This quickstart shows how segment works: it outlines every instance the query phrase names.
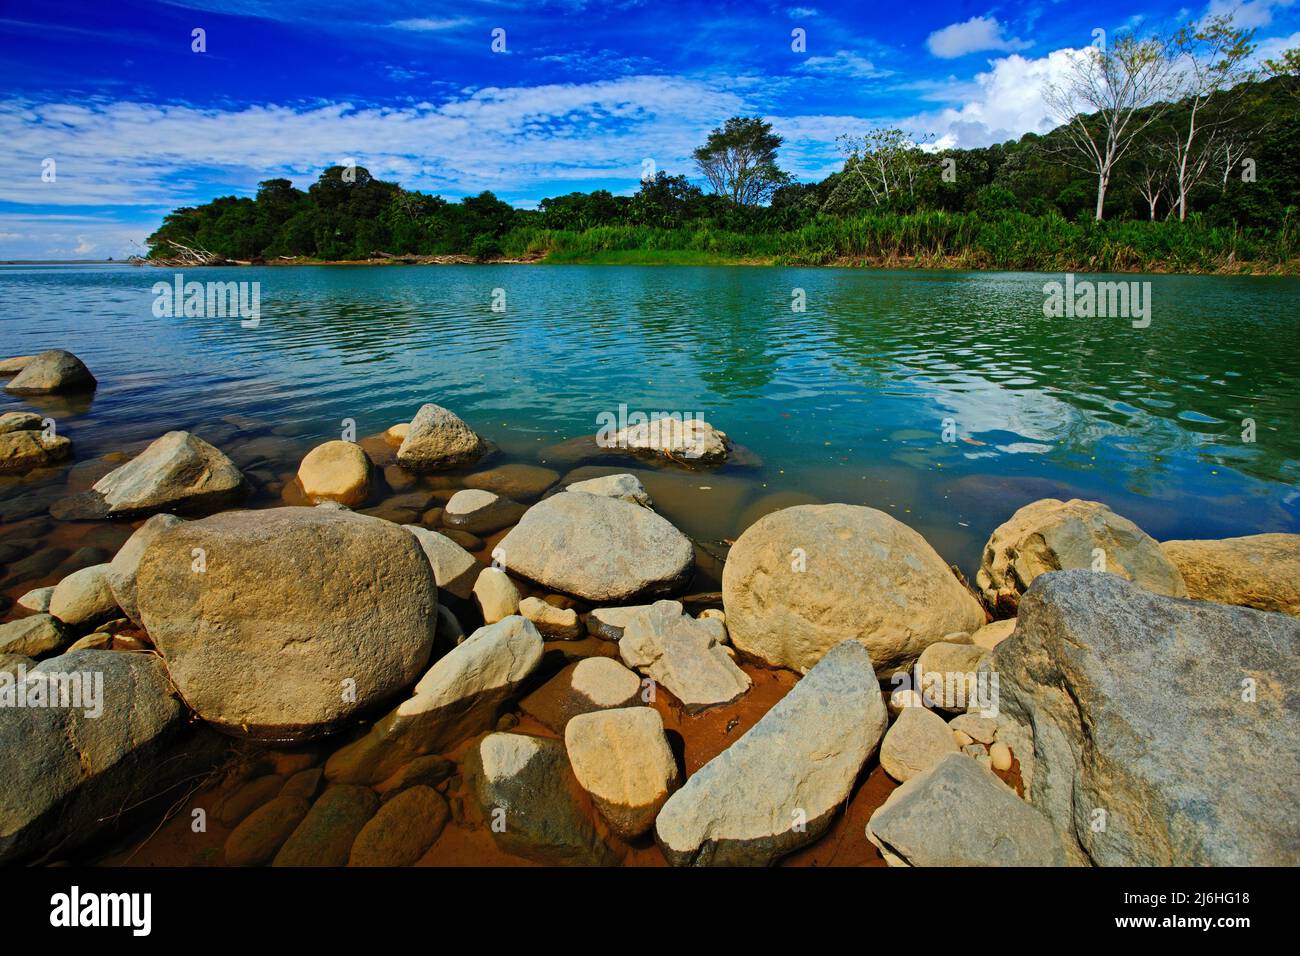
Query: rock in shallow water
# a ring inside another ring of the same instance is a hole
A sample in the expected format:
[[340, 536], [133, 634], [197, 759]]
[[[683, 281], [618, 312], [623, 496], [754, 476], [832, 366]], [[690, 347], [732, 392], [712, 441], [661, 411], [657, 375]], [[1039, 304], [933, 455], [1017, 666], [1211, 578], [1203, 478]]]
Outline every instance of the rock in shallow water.
[[[158, 793], [195, 770], [184, 759], [165, 759], [183, 737], [186, 722], [183, 708], [175, 698], [160, 659], [153, 655], [83, 650], [48, 659], [31, 672], [59, 697], [64, 687], [75, 687], [71, 675], [81, 675], [82, 698], [70, 701], [86, 706], [0, 706], [0, 862], [16, 861], [56, 849], [65, 852], [100, 832], [104, 821]], [[92, 706], [95, 681], [103, 689], [98, 708]]]
[[353, 442], [334, 440], [315, 447], [304, 457], [299, 467], [297, 476], [307, 499], [313, 503], [330, 500], [352, 507], [364, 504], [370, 493], [371, 462], [363, 449]]
[[397, 452], [397, 463], [410, 470], [420, 472], [453, 468], [477, 460], [486, 451], [483, 442], [464, 421], [448, 409], [429, 403], [421, 407], [411, 422]]
[[73, 354], [64, 350], [54, 349], [36, 355], [26, 362], [12, 380], [5, 386], [5, 390], [15, 394], [40, 394], [89, 391], [96, 387], [97, 381], [81, 360]]
[[286, 795], [274, 798], [248, 815], [228, 836], [224, 848], [226, 863], [231, 866], [258, 866], [270, 862], [288, 838], [297, 828], [310, 809], [310, 803], [302, 797]]
[[684, 614], [681, 602], [664, 600], [658, 602], [631, 617], [619, 641], [619, 651], [624, 663], [656, 681], [681, 701], [689, 714], [734, 700], [746, 692], [752, 683], [750, 677], [734, 663], [724, 646], [726, 632], [723, 623], [713, 619], [694, 619]]
[[539, 688], [521, 701], [521, 709], [557, 733], [563, 733], [567, 724], [574, 716], [611, 708], [626, 708], [639, 703], [642, 684], [638, 676], [614, 659], [602, 657], [590, 657], [570, 664]]
[[492, 837], [505, 852], [548, 864], [591, 865], [614, 865], [618, 858], [601, 839], [578, 798], [581, 791], [570, 767], [564, 745], [559, 741], [512, 733], [494, 733], [487, 735], [469, 755], [466, 772]]
[[975, 581], [987, 604], [999, 612], [1014, 613], [1024, 592], [1038, 576], [1052, 570], [1097, 569], [1116, 574], [1155, 593], [1178, 597], [1188, 595], [1180, 572], [1160, 549], [1159, 544], [1134, 524], [1098, 502], [1075, 499], [1065, 502], [1055, 499], [1041, 499], [1021, 508], [991, 534]]
[[1161, 542], [1160, 548], [1182, 574], [1189, 597], [1300, 616], [1300, 534], [1260, 534], [1219, 540], [1182, 540]]
[[850, 639], [831, 649], [759, 722], [725, 751], [697, 771], [665, 804], [655, 823], [656, 838], [667, 859], [675, 865], [766, 865], [821, 836], [850, 792], [864, 764], [876, 750], [888, 720], [870, 654], [863, 645]]
[[[1028, 797], [1057, 828], [1073, 861], [1108, 865], [1296, 865], [1300, 860], [1300, 820], [1294, 812], [1295, 771], [1300, 764], [1300, 697], [1300, 622], [1293, 617], [1208, 602], [1173, 599], [1150, 593], [1112, 574], [1065, 570], [1040, 576], [1024, 597], [1014, 640], [998, 645], [989, 665], [998, 672], [1000, 688], [998, 741], [1009, 744], [1020, 762]], [[1103, 810], [1105, 829], [1093, 827]]]
[[499, 545], [507, 569], [548, 588], [594, 602], [632, 601], [640, 597], [672, 593], [686, 584], [693, 568], [694, 550], [689, 539], [664, 519], [651, 511], [625, 501], [592, 495], [561, 493], [532, 506]]
[[1021, 799], [1005, 784], [968, 755], [954, 753], [941, 757], [931, 768], [903, 784], [872, 814], [865, 833], [891, 866], [1062, 866], [1067, 862], [1059, 840], [1045, 817]]
[[543, 642], [534, 625], [515, 615], [479, 629], [440, 660], [419, 681], [412, 696], [375, 724], [366, 736], [336, 752], [326, 764], [326, 777], [333, 781], [374, 784], [384, 780], [413, 758], [441, 751], [462, 740], [493, 725], [500, 707], [542, 660]]
[[17, 474], [48, 466], [65, 460], [71, 456], [72, 446], [70, 439], [60, 435], [46, 436], [43, 432], [31, 430], [16, 430], [0, 435], [0, 474]]
[[137, 577], [140, 616], [185, 701], [204, 719], [226, 732], [268, 739], [304, 739], [335, 730], [355, 714], [410, 686], [427, 663], [436, 627], [437, 598], [431, 568], [414, 538], [397, 525], [349, 512], [312, 508], [280, 508], [230, 512], [165, 528], [143, 554]]
[[135, 458], [96, 481], [90, 491], [55, 503], [50, 510], [56, 517], [74, 519], [135, 516], [165, 511], [186, 512], [219, 508], [234, 502], [247, 492], [248, 485], [239, 469], [218, 449], [188, 432], [174, 430], [157, 439]]
[[428, 786], [416, 785], [400, 792], [382, 806], [359, 832], [351, 848], [347, 866], [410, 866], [418, 860], [440, 836], [450, 816], [448, 805], [442, 795]]
[[661, 458], [693, 465], [717, 465], [726, 460], [732, 446], [726, 434], [701, 419], [690, 417], [684, 420], [679, 417], [662, 419], [629, 426], [609, 435], [603, 432], [597, 435], [596, 442], [599, 447], [626, 450], [638, 455]]
[[528, 597], [519, 602], [518, 612], [536, 626], [547, 640], [576, 640], [582, 636], [582, 628], [576, 612], [571, 608], [561, 608], [534, 597]]
[[487, 534], [514, 524], [525, 512], [524, 506], [494, 493], [479, 489], [465, 489], [455, 493], [444, 507], [442, 523], [451, 528], [475, 534]]
[[910, 665], [926, 646], [955, 631], [971, 632], [984, 623], [985, 615], [976, 598], [962, 586], [942, 559], [918, 533], [881, 511], [857, 505], [801, 505], [768, 514], [745, 531], [730, 552], [723, 571], [723, 593], [729, 633], [734, 647], [771, 664], [807, 672], [828, 649], [851, 637], [863, 643], [883, 675]]
[[380, 799], [367, 787], [340, 784], [329, 787], [314, 804], [277, 853], [272, 864], [277, 867], [292, 866], [339, 867], [347, 864], [351, 848], [358, 835], [378, 809]]

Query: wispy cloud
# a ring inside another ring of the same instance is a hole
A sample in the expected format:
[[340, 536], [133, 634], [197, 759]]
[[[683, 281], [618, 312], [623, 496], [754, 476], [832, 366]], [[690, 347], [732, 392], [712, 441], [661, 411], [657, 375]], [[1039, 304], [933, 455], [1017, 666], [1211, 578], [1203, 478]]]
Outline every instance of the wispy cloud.
[[388, 25], [395, 29], [416, 32], [441, 32], [456, 29], [470, 24], [474, 21], [464, 18], [411, 18], [392, 21]]

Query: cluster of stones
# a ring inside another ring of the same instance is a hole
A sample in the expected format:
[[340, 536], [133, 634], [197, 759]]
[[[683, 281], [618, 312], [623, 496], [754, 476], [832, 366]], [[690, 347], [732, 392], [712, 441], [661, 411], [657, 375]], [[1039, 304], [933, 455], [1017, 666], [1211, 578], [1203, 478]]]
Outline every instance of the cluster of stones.
[[[1300, 535], [1160, 544], [1098, 502], [1034, 501], [993, 532], [972, 592], [917, 532], [879, 510], [854, 505], [794, 505], [760, 518], [738, 538], [723, 567], [721, 606], [690, 614], [682, 597], [695, 571], [695, 545], [660, 514], [633, 473], [614, 474], [558, 487], [558, 474], [532, 465], [483, 469], [448, 485], [444, 504], [398, 522], [365, 509], [378, 482], [396, 488], [404, 476], [376, 466], [364, 443], [326, 442], [304, 457], [284, 508], [221, 511], [247, 489], [247, 477], [218, 448], [187, 432], [170, 432], [60, 507], [63, 515], [123, 517], [141, 523], [114, 556], [22, 597], [23, 617], [0, 626], [0, 691], [27, 693], [73, 671], [104, 675], [103, 714], [92, 717], [75, 708], [1, 708], [0, 860], [36, 860], [51, 845], [66, 853], [100, 833], [112, 809], [164, 790], [222, 748], [196, 743], [196, 734], [245, 738], [275, 755], [211, 796], [226, 865], [410, 865], [428, 855], [449, 824], [485, 829], [503, 852], [544, 863], [612, 864], [652, 840], [673, 865], [768, 865], [820, 838], [876, 763], [899, 784], [861, 832], [891, 865], [1294, 864], [1300, 839], [1285, 799], [1298, 758], [1294, 687], [1300, 660]], [[727, 748], [688, 775], [664, 727], [666, 707], [686, 721], [749, 695], [757, 667], [786, 668], [801, 675], [790, 690]], [[425, 476], [475, 466], [492, 448], [449, 410], [431, 404], [383, 436], [401, 472]], [[934, 676], [998, 677], [996, 700], [970, 699]], [[481, 535], [500, 534], [488, 563]]]

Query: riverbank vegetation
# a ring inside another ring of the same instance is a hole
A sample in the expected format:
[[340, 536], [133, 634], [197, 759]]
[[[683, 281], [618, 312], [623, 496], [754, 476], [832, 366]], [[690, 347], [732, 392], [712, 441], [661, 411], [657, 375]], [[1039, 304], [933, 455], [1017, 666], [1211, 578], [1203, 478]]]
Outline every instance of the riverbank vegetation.
[[[611, 263], [744, 263], [874, 265], [1061, 271], [1300, 272], [1300, 115], [1296, 56], [1290, 53], [1255, 75], [1242, 67], [1253, 47], [1250, 34], [1220, 26], [1081, 55], [1076, 75], [1044, 95], [1076, 113], [1053, 132], [978, 149], [939, 149], [930, 137], [882, 127], [841, 139], [845, 165], [820, 182], [797, 183], [776, 164], [781, 138], [762, 119], [734, 117], [715, 130], [694, 154], [700, 184], [659, 170], [626, 196], [601, 190], [542, 199], [535, 210], [515, 208], [488, 192], [451, 201], [374, 178], [364, 167], [329, 166], [305, 192], [283, 178], [262, 182], [255, 198], [229, 196], [171, 212], [148, 241], [152, 261], [185, 264], [233, 262], [508, 260]], [[1133, 88], [1121, 78], [1141, 72], [1145, 93], [1125, 99], [1109, 91]], [[1114, 142], [1110, 130], [1123, 123], [1122, 148], [1090, 146]]]

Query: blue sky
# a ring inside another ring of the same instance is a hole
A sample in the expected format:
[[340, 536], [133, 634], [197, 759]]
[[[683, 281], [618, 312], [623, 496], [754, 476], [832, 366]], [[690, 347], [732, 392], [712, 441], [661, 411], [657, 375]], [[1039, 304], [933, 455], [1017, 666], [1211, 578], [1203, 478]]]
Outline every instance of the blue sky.
[[[835, 137], [885, 122], [959, 146], [984, 145], [1055, 126], [1040, 98], [1042, 83], [1066, 67], [1070, 50], [1088, 45], [1093, 32], [1168, 27], [1221, 10], [1258, 29], [1262, 54], [1300, 44], [1300, 0], [1202, 0], [1198, 5], [1152, 0], [1036, 0], [1021, 4], [957, 2], [680, 3], [663, 0], [417, 3], [366, 3], [355, 0], [198, 0], [0, 5], [0, 137], [9, 151], [10, 175], [0, 179], [0, 258], [102, 257], [130, 255], [170, 208], [230, 194], [251, 195], [262, 179], [284, 175], [305, 188], [325, 165], [353, 160], [406, 186], [455, 197], [488, 189], [520, 207], [572, 190], [635, 191], [646, 158], [663, 170], [695, 176], [689, 151], [730, 114], [764, 115], [786, 139], [780, 160], [800, 180], [820, 179], [839, 166]], [[205, 30], [206, 52], [192, 51], [195, 28]], [[794, 29], [805, 30], [805, 51], [791, 49]], [[493, 52], [493, 30], [504, 30], [505, 52]], [[53, 159], [54, 180], [41, 177]]]

